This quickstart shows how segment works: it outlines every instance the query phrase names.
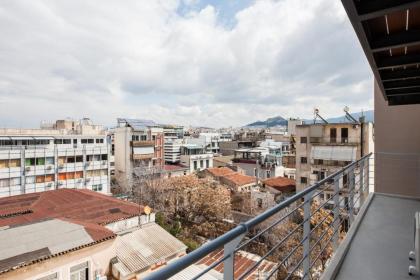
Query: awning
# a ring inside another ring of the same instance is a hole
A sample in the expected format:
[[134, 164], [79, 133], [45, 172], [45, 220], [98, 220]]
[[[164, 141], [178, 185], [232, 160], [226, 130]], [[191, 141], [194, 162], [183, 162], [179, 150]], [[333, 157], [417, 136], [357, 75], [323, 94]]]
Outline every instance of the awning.
[[351, 146], [313, 146], [312, 149], [311, 153], [311, 157], [314, 159], [330, 160], [343, 161], [355, 161], [356, 159], [357, 147]]

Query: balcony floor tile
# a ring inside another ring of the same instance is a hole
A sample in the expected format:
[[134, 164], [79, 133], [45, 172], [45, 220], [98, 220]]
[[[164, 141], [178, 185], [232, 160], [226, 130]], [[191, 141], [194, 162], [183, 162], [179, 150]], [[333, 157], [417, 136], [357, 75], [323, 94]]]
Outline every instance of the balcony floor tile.
[[376, 193], [350, 245], [349, 251], [345, 257], [343, 262], [335, 279], [341, 280], [360, 279], [396, 280], [405, 279], [420, 279], [420, 276], [408, 276], [408, 270], [409, 262], [408, 257], [409, 251], [413, 249], [413, 241], [414, 215], [416, 211], [420, 211], [420, 200], [402, 198], [383, 195]]

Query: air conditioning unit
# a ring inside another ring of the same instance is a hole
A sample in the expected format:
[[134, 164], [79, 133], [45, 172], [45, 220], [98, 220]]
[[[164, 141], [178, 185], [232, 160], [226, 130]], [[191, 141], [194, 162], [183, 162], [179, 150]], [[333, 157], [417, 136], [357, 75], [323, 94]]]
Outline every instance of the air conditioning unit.
[[46, 186], [47, 188], [51, 188], [52, 187], [52, 183], [47, 183]]
[[64, 167], [64, 164], [59, 164], [58, 168], [61, 169], [65, 168]]
[[47, 169], [48, 170], [52, 170], [52, 166], [47, 166], [46, 170]]
[[414, 225], [414, 251], [409, 252], [409, 258], [411, 261], [415, 261], [415, 265], [410, 265], [409, 268], [409, 275], [413, 275], [419, 272], [420, 268], [420, 212], [416, 212], [415, 214]]
[[31, 170], [31, 167], [25, 167], [25, 171], [27, 172]]

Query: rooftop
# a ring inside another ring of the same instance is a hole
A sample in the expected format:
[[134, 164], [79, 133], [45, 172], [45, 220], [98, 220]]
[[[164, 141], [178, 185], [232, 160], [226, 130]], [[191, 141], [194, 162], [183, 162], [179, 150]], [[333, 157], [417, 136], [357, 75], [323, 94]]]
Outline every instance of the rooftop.
[[[88, 190], [60, 189], [58, 190], [27, 194], [3, 198], [0, 199], [0, 273], [36, 262], [38, 260], [48, 258], [113, 238], [117, 235], [104, 225], [138, 215], [142, 208], [135, 204], [123, 201]], [[19, 239], [10, 237], [19, 235]]]
[[[202, 259], [194, 265], [187, 270], [181, 272], [170, 278], [172, 280], [191, 279], [212, 264], [222, 259], [224, 255], [224, 250], [216, 250]], [[234, 263], [235, 267], [234, 274], [234, 279], [239, 279], [240, 276], [245, 272], [247, 268], [253, 265], [262, 258], [257, 255], [243, 251], [238, 251], [235, 255]], [[276, 267], [276, 263], [270, 262], [272, 261], [263, 260], [252, 272], [243, 279], [260, 279], [261, 276], [270, 273]], [[218, 265], [208, 274], [203, 275], [200, 279], [210, 280], [223, 279], [223, 265]]]
[[230, 174], [222, 176], [224, 179], [232, 183], [236, 186], [241, 186], [254, 183], [256, 182], [256, 177], [252, 176], [244, 175], [237, 173], [232, 173], [234, 174]]
[[263, 180], [263, 184], [270, 187], [275, 189], [279, 191], [286, 192], [291, 192], [296, 190], [296, 181], [288, 178], [279, 176], [280, 177], [276, 177]]
[[227, 175], [235, 173], [233, 170], [227, 167], [217, 167], [215, 168], [211, 168], [205, 169], [213, 176], [218, 177]]

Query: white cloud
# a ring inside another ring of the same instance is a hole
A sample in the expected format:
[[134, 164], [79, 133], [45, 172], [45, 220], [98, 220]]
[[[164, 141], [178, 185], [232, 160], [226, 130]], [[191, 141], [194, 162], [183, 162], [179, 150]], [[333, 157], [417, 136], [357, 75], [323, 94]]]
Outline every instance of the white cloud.
[[[236, 14], [236, 25], [227, 27], [218, 20], [218, 10], [210, 5], [180, 15], [177, 11], [181, 0], [139, 1], [64, 1], [51, 0], [39, 1], [5, 0], [0, 7], [0, 32], [2, 39], [0, 46], [0, 125], [35, 125], [42, 119], [91, 116], [95, 121], [110, 125], [115, 124], [115, 117], [135, 117], [152, 118], [158, 121], [197, 125], [220, 126], [238, 125], [276, 115], [309, 117], [315, 105], [328, 115], [340, 114], [345, 104], [355, 110], [372, 108], [372, 76], [344, 10], [338, 1], [322, 0], [285, 0], [281, 1], [259, 0]], [[198, 1], [182, 1], [184, 6], [195, 6]]]

